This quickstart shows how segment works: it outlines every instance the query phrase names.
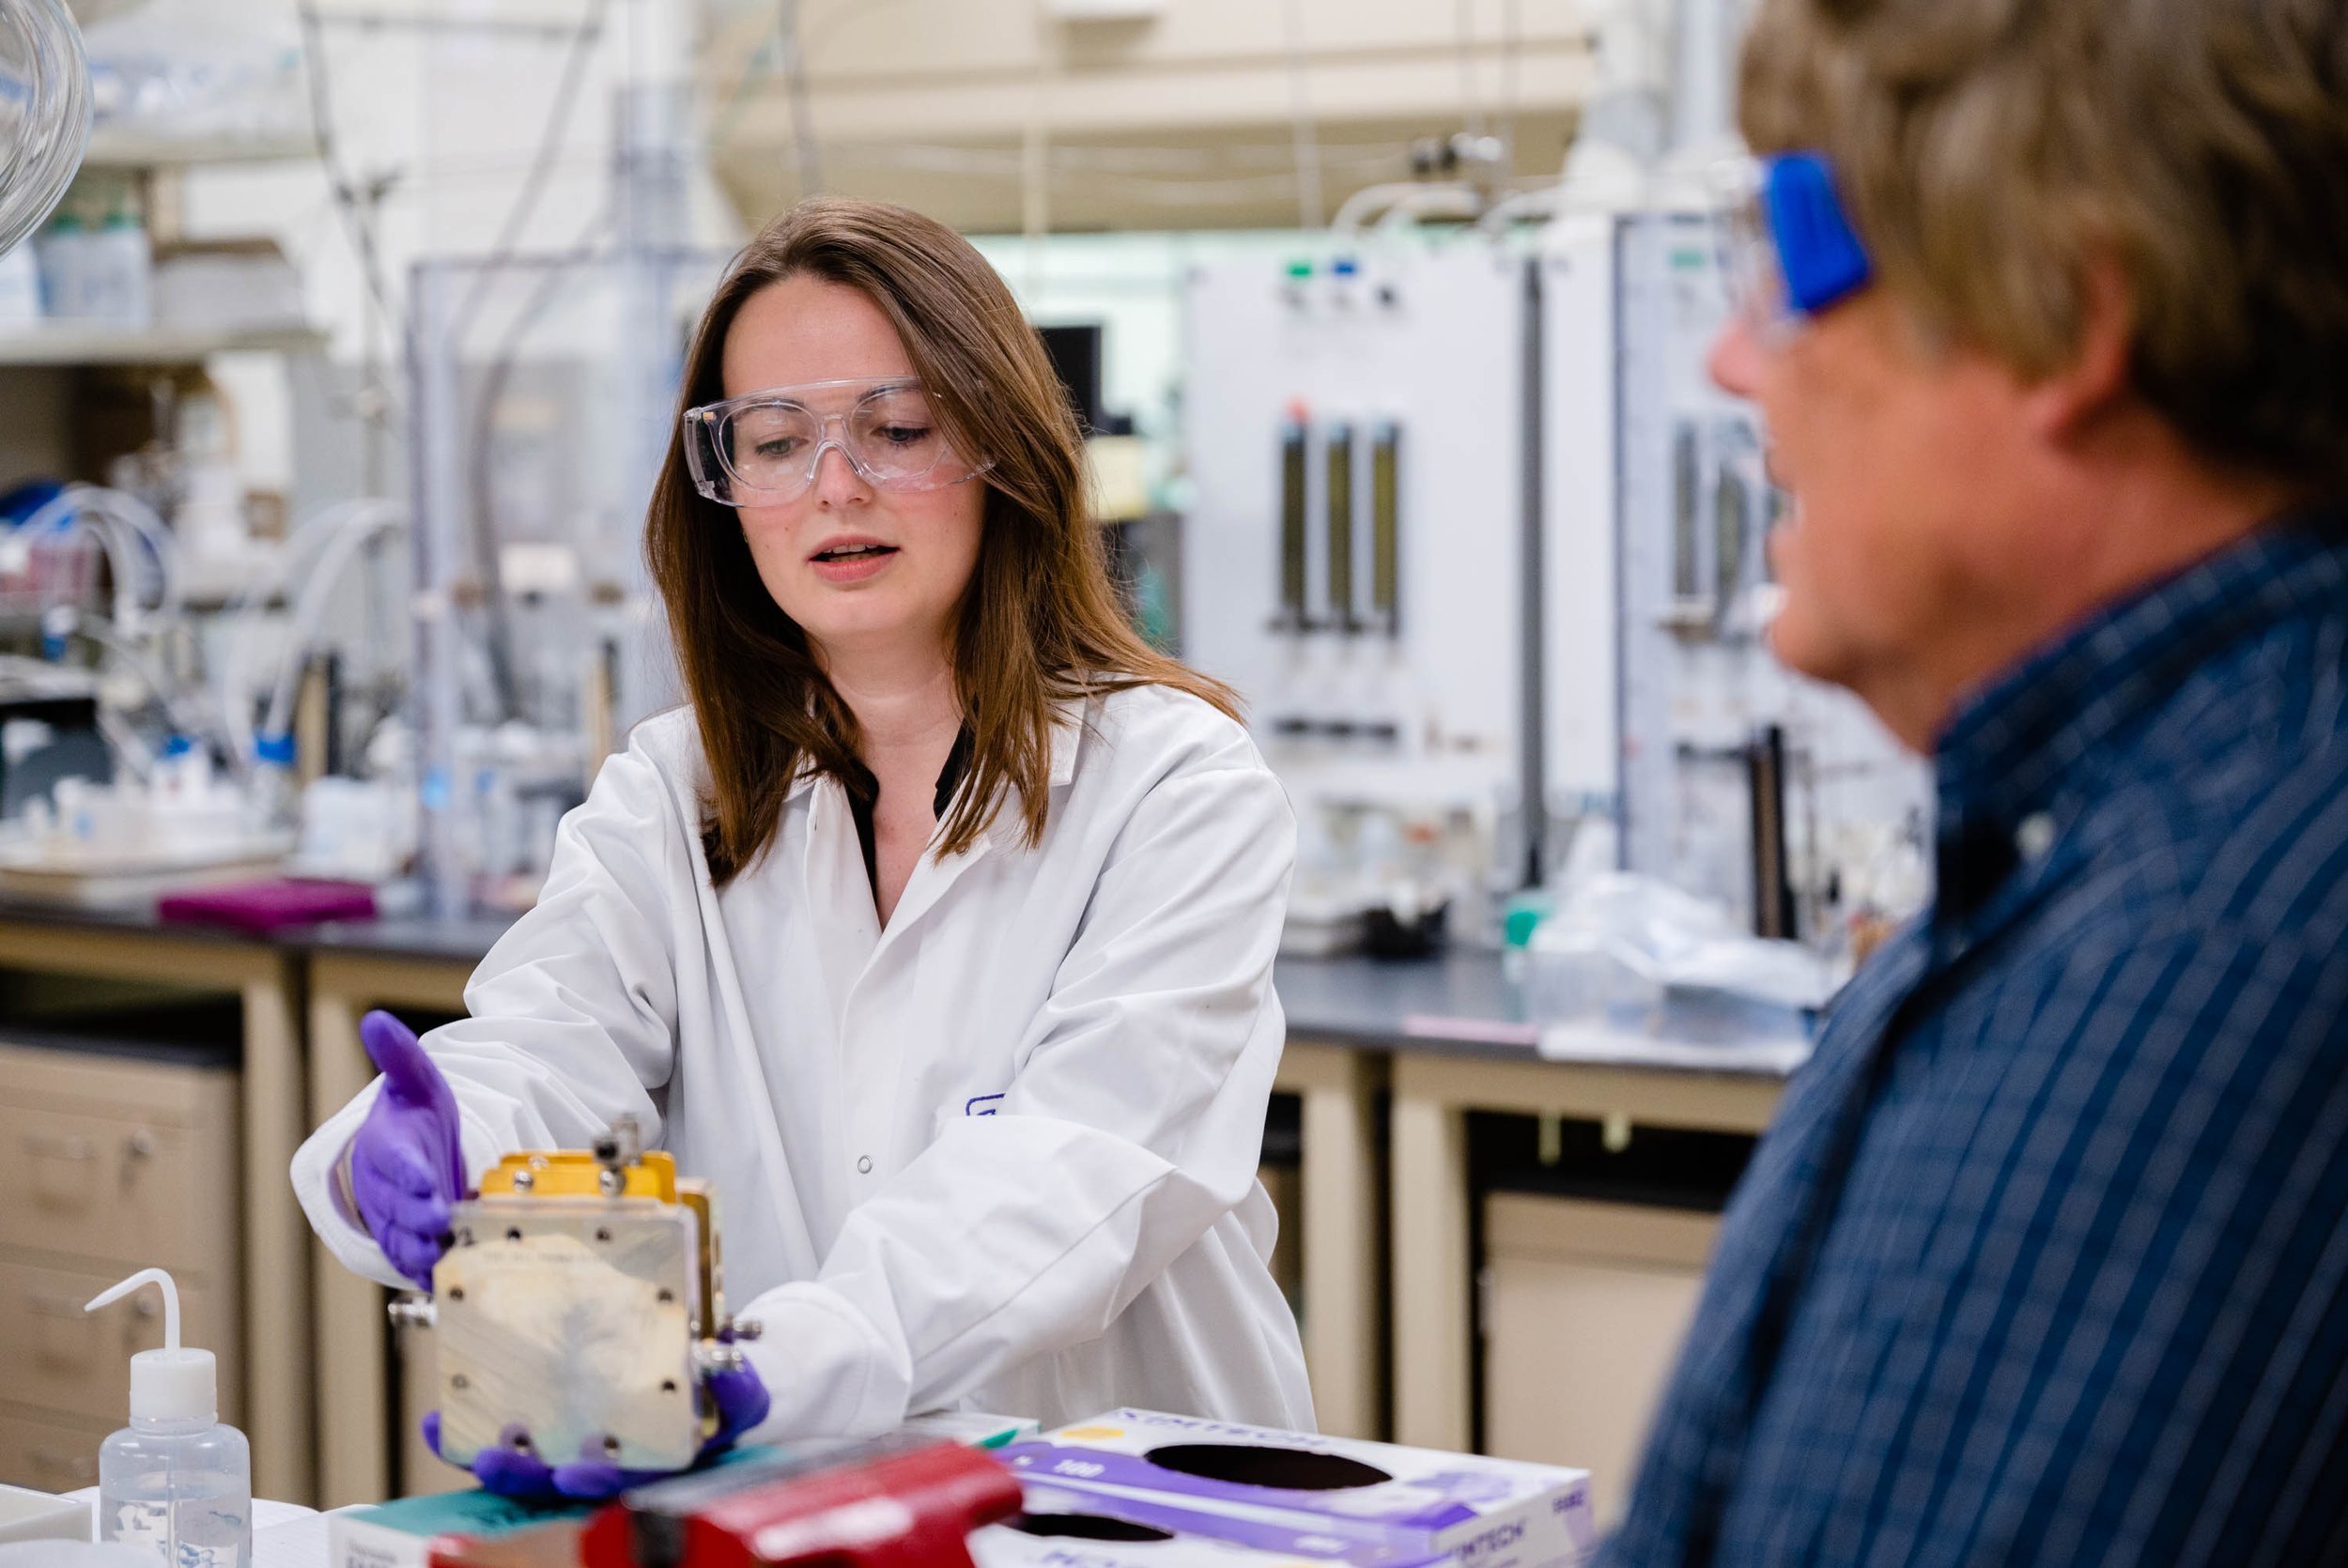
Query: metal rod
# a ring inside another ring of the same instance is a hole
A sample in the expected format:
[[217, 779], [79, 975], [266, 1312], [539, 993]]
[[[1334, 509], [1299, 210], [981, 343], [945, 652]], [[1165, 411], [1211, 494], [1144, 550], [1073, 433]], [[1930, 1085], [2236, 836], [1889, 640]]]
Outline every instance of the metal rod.
[[1307, 561], [1307, 429], [1301, 417], [1293, 417], [1282, 426], [1280, 462], [1280, 624], [1290, 632], [1306, 630]]
[[1522, 561], [1519, 577], [1522, 591], [1521, 669], [1523, 672], [1521, 714], [1522, 811], [1525, 835], [1525, 861], [1522, 886], [1538, 886], [1543, 883], [1547, 808], [1546, 798], [1544, 627], [1542, 612], [1544, 563], [1543, 414], [1543, 302], [1538, 262], [1529, 259], [1522, 264], [1524, 297], [1521, 364], [1522, 393], [1521, 449]]
[[1398, 421], [1382, 421], [1373, 428], [1371, 459], [1372, 606], [1378, 628], [1390, 638], [1399, 635], [1399, 458], [1400, 430]]
[[1787, 860], [1784, 730], [1772, 723], [1764, 727], [1753, 738], [1748, 750], [1752, 807], [1754, 934], [1764, 938], [1792, 940], [1798, 936], [1793, 893]]
[[1353, 436], [1350, 423], [1332, 424], [1325, 438], [1327, 574], [1328, 607], [1331, 623], [1339, 631], [1353, 631], [1358, 625], [1354, 598], [1355, 524], [1352, 499]]

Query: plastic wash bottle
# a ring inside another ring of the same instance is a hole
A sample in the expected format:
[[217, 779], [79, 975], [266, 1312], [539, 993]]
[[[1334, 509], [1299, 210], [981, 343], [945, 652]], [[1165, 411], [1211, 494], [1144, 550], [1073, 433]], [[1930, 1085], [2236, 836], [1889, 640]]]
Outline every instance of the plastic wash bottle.
[[216, 1358], [209, 1350], [181, 1347], [177, 1287], [166, 1271], [147, 1268], [90, 1300], [85, 1311], [95, 1311], [150, 1283], [161, 1286], [165, 1307], [165, 1346], [135, 1353], [131, 1360], [130, 1425], [105, 1439], [100, 1453], [99, 1539], [147, 1546], [166, 1568], [247, 1568], [251, 1558], [250, 1447], [242, 1433], [218, 1422]]

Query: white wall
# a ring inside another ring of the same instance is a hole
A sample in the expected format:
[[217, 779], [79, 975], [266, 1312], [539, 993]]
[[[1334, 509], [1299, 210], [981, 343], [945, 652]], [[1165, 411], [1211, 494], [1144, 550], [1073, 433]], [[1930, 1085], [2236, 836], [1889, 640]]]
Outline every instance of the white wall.
[[[1552, 175], [1591, 72], [1580, 0], [1167, 0], [1157, 18], [1134, 23], [1058, 22], [1045, 0], [827, 0], [799, 8], [808, 104], [826, 184], [912, 202], [965, 228], [1271, 226], [1298, 221], [1294, 118], [1302, 108], [1322, 150], [1324, 214], [1359, 185], [1405, 177], [1408, 141], [1468, 128], [1517, 132], [1520, 172]], [[762, 0], [725, 0], [703, 59], [728, 107], [716, 140], [719, 174], [748, 211], [771, 210], [798, 191], [789, 100], [780, 72], [774, 6]]]
[[[1403, 177], [1407, 138], [1468, 126], [1519, 130], [1519, 165], [1530, 177], [1552, 174], [1588, 66], [1578, 0], [1168, 0], [1162, 17], [1141, 23], [1059, 23], [1045, 17], [1045, 0], [808, 0], [797, 8], [811, 113], [827, 188], [918, 203], [966, 229], [1095, 228], [1290, 227], [1298, 214], [1292, 115], [1300, 85], [1324, 153], [1325, 211], [1361, 184]], [[524, 192], [574, 27], [600, 0], [319, 0], [339, 165], [353, 186], [382, 185], [374, 212], [389, 303], [404, 302], [408, 265], [420, 254], [487, 252]], [[738, 208], [753, 223], [796, 192], [773, 0], [601, 0], [608, 18], [519, 241], [526, 247], [564, 247], [591, 233], [606, 185], [615, 85], [649, 59], [693, 56], [716, 164]], [[188, 226], [198, 235], [272, 233], [303, 268], [315, 316], [333, 329], [338, 355], [357, 357], [368, 298], [349, 238], [317, 165], [203, 170], [188, 183]], [[273, 27], [298, 40], [293, 0], [211, 0], [244, 27]], [[696, 192], [693, 239], [722, 246], [742, 231], [713, 185]], [[363, 26], [363, 17], [429, 17], [476, 27]]]
[[[822, 178], [826, 188], [912, 202], [968, 230], [1292, 228], [1300, 209], [1294, 112], [1306, 109], [1321, 159], [1324, 212], [1359, 186], [1402, 177], [1409, 139], [1473, 127], [1516, 133], [1516, 163], [1527, 182], [1552, 175], [1591, 69], [1581, 0], [1167, 0], [1161, 16], [1138, 23], [1058, 23], [1043, 0], [802, 0], [797, 31]], [[312, 317], [331, 330], [337, 363], [375, 357], [378, 389], [394, 404], [405, 395], [394, 349], [415, 258], [488, 252], [527, 196], [519, 247], [554, 250], [600, 237], [617, 85], [664, 60], [695, 72], [714, 179], [696, 183], [688, 240], [723, 249], [798, 192], [791, 108], [781, 85], [778, 0], [315, 0], [323, 24], [336, 165], [348, 185], [377, 192], [367, 207], [386, 313], [376, 309], [325, 169], [315, 163], [200, 170], [187, 181], [186, 225], [197, 236], [274, 235], [303, 270]], [[1098, 252], [1067, 252], [1053, 266], [1091, 271], [1119, 304], [1109, 395], [1150, 421], [1176, 370], [1165, 267], [1179, 265], [1179, 249], [1121, 250], [1105, 238]], [[531, 179], [575, 26], [599, 9], [605, 15], [543, 179]], [[238, 23], [300, 40], [294, 0], [170, 0], [222, 7]], [[256, 417], [247, 466], [265, 484], [310, 460], [259, 434], [285, 422]], [[338, 447], [360, 428], [345, 386], [318, 447]], [[249, 405], [286, 395], [256, 366], [231, 373]], [[1015, 283], [1032, 283], [1032, 246], [994, 251]], [[375, 467], [397, 480], [396, 420], [374, 444]], [[1051, 308], [1065, 316], [1094, 313], [1073, 274]], [[332, 487], [356, 487], [361, 468], [346, 463]]]

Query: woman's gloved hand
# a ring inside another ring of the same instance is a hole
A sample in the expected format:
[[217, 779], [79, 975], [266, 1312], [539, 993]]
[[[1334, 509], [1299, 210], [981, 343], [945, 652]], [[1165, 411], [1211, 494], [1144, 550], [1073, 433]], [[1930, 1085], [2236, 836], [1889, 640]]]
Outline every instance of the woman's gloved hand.
[[432, 1288], [432, 1268], [448, 1245], [451, 1207], [466, 1191], [457, 1111], [453, 1092], [411, 1031], [388, 1012], [370, 1011], [361, 1022], [361, 1041], [384, 1078], [382, 1089], [349, 1144], [350, 1197], [360, 1219], [395, 1269], [426, 1292]]
[[[478, 1483], [488, 1492], [523, 1500], [600, 1500], [658, 1479], [671, 1472], [622, 1468], [598, 1455], [549, 1465], [542, 1454], [509, 1443], [479, 1451], [470, 1469]], [[718, 1415], [718, 1426], [697, 1455], [696, 1466], [706, 1463], [765, 1418], [770, 1405], [768, 1391], [749, 1362], [739, 1357], [704, 1374], [704, 1383]], [[440, 1453], [439, 1411], [432, 1411], [423, 1419], [423, 1434], [435, 1453]]]

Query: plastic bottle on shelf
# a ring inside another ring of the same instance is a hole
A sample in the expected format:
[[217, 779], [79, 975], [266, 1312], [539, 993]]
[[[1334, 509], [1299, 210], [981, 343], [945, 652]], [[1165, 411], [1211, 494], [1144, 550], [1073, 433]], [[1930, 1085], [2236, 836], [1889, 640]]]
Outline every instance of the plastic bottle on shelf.
[[162, 1287], [165, 1310], [164, 1347], [134, 1353], [131, 1361], [130, 1425], [107, 1437], [100, 1452], [99, 1538], [147, 1547], [168, 1568], [246, 1568], [252, 1557], [250, 1450], [244, 1435], [218, 1421], [216, 1360], [209, 1350], [180, 1347], [178, 1298], [170, 1275], [158, 1268], [140, 1270], [90, 1301], [85, 1311], [95, 1311], [150, 1283]]
[[43, 314], [57, 318], [77, 318], [88, 315], [89, 236], [79, 217], [70, 213], [58, 216], [35, 240]]
[[0, 332], [21, 330], [37, 324], [41, 315], [40, 275], [36, 244], [21, 244], [0, 254]]
[[131, 212], [117, 208], [89, 239], [96, 307], [88, 313], [112, 324], [131, 328], [146, 328], [153, 319], [153, 264], [148, 234]]

